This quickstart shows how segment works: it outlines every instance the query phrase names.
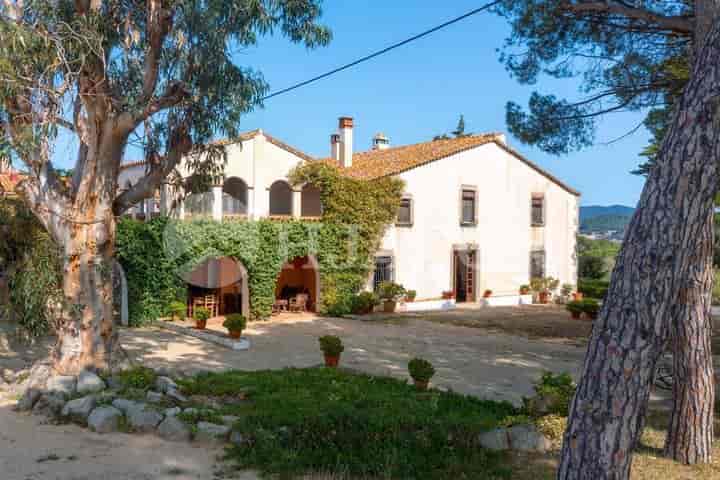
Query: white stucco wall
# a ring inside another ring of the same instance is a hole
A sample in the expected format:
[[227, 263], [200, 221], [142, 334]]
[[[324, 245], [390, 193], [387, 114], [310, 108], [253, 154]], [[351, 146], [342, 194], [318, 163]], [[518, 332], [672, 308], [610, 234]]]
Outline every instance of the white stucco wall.
[[[469, 243], [477, 245], [477, 279], [475, 291], [478, 300], [486, 289], [492, 290], [494, 295], [517, 294], [520, 285], [529, 283], [530, 252], [534, 247], [546, 250], [546, 275], [561, 279], [561, 283], [576, 283], [577, 271], [575, 252], [575, 241], [578, 225], [578, 198], [495, 144], [491, 143], [421, 166], [398, 175], [406, 184], [405, 192], [413, 198], [414, 220], [412, 227], [391, 226], [383, 239], [382, 250], [393, 252], [395, 280], [407, 288], [416, 290], [418, 299], [439, 297], [442, 291], [452, 290], [453, 282], [452, 260], [454, 246]], [[467, 227], [460, 226], [459, 198], [463, 184], [477, 187], [478, 225]], [[543, 193], [545, 197], [545, 227], [531, 227], [531, 197], [533, 193]]]

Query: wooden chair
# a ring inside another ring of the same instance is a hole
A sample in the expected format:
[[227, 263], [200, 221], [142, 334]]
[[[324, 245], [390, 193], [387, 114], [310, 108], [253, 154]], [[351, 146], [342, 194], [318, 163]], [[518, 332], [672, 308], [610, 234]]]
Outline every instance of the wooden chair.
[[210, 311], [211, 317], [216, 317], [218, 314], [218, 304], [216, 295], [206, 295], [204, 298], [204, 306]]
[[298, 294], [290, 300], [290, 311], [299, 313], [307, 311], [307, 304], [310, 297], [306, 294]]

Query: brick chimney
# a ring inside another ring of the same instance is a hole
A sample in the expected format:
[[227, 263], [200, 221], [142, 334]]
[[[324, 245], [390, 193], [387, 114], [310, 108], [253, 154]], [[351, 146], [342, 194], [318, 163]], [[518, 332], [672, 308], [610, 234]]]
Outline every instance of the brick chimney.
[[331, 158], [337, 163], [339, 163], [340, 159], [341, 143], [340, 134], [333, 134], [330, 136], [331, 152]]
[[347, 168], [352, 166], [353, 146], [353, 118], [349, 117], [341, 117], [339, 120], [339, 129], [341, 145], [340, 150], [339, 161], [340, 167]]

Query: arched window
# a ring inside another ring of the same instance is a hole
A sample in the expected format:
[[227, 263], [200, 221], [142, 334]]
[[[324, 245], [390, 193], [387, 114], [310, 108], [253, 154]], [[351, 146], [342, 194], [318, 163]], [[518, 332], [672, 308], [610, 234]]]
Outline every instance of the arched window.
[[185, 215], [189, 217], [200, 216], [212, 216], [213, 199], [213, 195], [207, 186], [203, 185], [199, 178], [195, 178], [195, 176], [191, 176], [186, 181], [186, 191], [194, 192], [187, 196], [184, 201]]
[[246, 184], [242, 179], [235, 177], [231, 177], [224, 182], [223, 189], [223, 215], [247, 215], [247, 209], [248, 189]]
[[284, 181], [276, 181], [270, 188], [270, 204], [269, 211], [270, 215], [288, 216], [292, 215], [292, 202], [293, 192], [289, 184]]
[[312, 184], [308, 184], [302, 189], [301, 196], [301, 217], [318, 217], [322, 215], [322, 207], [320, 190]]

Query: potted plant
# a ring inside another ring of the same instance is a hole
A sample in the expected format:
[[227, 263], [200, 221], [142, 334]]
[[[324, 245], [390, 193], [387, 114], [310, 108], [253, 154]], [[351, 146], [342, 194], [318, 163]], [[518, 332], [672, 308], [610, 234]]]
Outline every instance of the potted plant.
[[246, 327], [247, 323], [247, 319], [243, 315], [239, 314], [229, 314], [223, 323], [223, 327], [229, 331], [229, 336], [234, 339], [240, 339], [242, 332]]
[[415, 290], [407, 290], [405, 296], [405, 301], [408, 302], [414, 302], [415, 299], [417, 294]]
[[538, 303], [543, 304], [547, 304], [552, 295], [552, 292], [556, 290], [559, 284], [559, 280], [555, 279], [552, 277], [538, 277], [532, 279], [530, 285], [532, 290], [537, 293]]
[[392, 282], [381, 282], [378, 288], [378, 296], [383, 302], [383, 308], [385, 313], [392, 313], [395, 311], [397, 300], [405, 294], [405, 289], [402, 285]]
[[452, 291], [443, 291], [442, 294], [442, 299], [448, 300], [454, 298], [454, 292]]
[[488, 298], [492, 296], [492, 290], [488, 289], [486, 290], [485, 290], [483, 294], [483, 298]]
[[351, 311], [355, 314], [363, 315], [371, 313], [374, 309], [375, 306], [379, 305], [380, 301], [378, 297], [375, 293], [371, 292], [361, 292], [361, 293], [352, 298], [352, 302]]
[[171, 302], [168, 308], [172, 321], [183, 320], [186, 318], [187, 307], [185, 303], [180, 301]]
[[328, 367], [337, 367], [339, 363], [340, 355], [344, 351], [344, 347], [340, 338], [332, 335], [327, 335], [319, 338], [320, 347], [324, 355], [325, 361], [325, 365]]
[[581, 301], [584, 313], [586, 314], [589, 319], [594, 320], [596, 319], [600, 310], [600, 305], [597, 300], [588, 298]]
[[196, 323], [196, 328], [200, 330], [205, 330], [207, 323], [207, 321], [210, 317], [210, 312], [207, 308], [201, 307], [197, 307], [193, 313], [193, 317]]
[[528, 295], [530, 292], [530, 286], [526, 284], [524, 284], [520, 286], [519, 291], [520, 295]]
[[413, 379], [416, 388], [422, 391], [427, 390], [430, 379], [435, 375], [435, 369], [429, 361], [419, 358], [413, 358], [408, 365], [409, 374]]
[[561, 294], [564, 300], [568, 301], [570, 297], [574, 287], [573, 285], [568, 283], [564, 283], [561, 287]]
[[584, 310], [584, 307], [581, 301], [571, 301], [566, 303], [566, 309], [570, 312], [572, 319], [579, 319]]

